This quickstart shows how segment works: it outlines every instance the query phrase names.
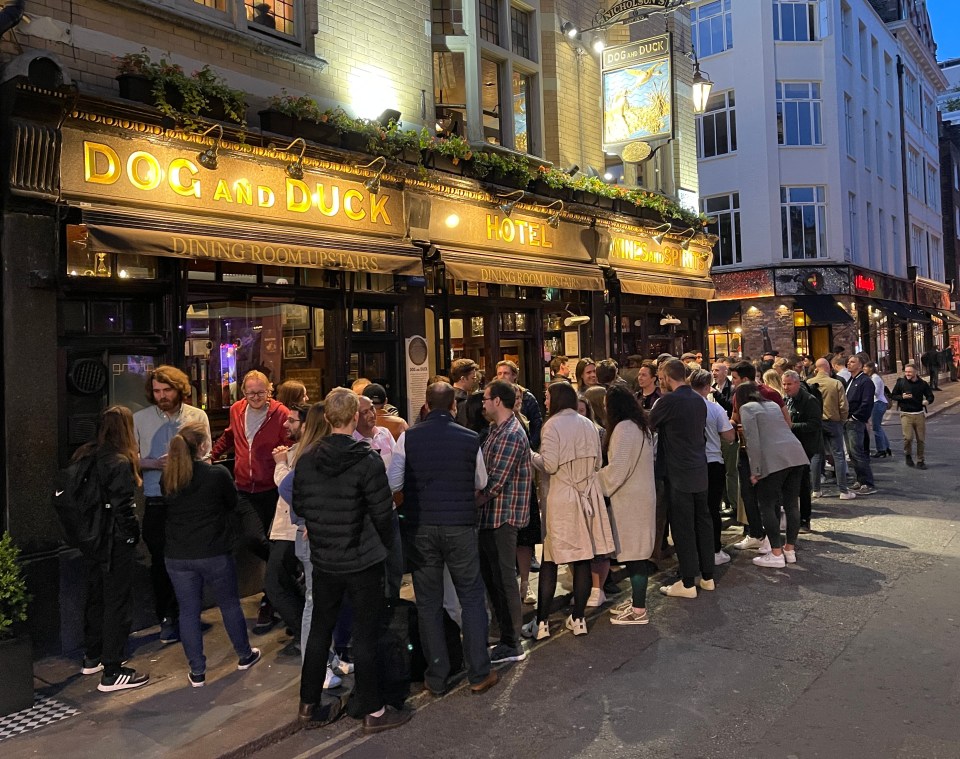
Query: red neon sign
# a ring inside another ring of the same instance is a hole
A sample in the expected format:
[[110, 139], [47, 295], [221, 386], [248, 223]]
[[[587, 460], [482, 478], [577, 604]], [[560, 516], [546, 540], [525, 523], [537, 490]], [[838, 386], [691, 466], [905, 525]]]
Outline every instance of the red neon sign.
[[854, 280], [855, 288], [869, 292], [874, 292], [876, 288], [875, 280], [871, 277], [860, 274], [856, 274]]

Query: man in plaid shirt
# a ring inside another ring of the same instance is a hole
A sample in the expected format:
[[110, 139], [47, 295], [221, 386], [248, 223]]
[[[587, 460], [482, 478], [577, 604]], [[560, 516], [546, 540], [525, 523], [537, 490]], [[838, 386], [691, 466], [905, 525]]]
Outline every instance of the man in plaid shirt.
[[488, 384], [483, 390], [483, 409], [485, 417], [494, 424], [483, 446], [484, 461], [488, 474], [488, 485], [476, 495], [479, 511], [479, 540], [481, 572], [500, 627], [501, 639], [491, 650], [492, 663], [524, 660], [527, 656], [521, 645], [520, 630], [522, 618], [522, 606], [516, 576], [516, 549], [518, 529], [528, 524], [532, 484], [531, 456], [527, 436], [514, 414], [516, 391], [514, 384], [499, 380]]

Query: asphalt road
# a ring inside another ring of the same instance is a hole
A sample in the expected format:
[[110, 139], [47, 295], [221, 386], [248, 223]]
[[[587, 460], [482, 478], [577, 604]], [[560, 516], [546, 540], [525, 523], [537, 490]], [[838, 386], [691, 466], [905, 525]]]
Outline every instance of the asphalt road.
[[753, 552], [738, 556], [717, 574], [717, 590], [690, 601], [651, 595], [649, 627], [612, 627], [604, 611], [592, 623], [585, 639], [555, 632], [561, 615], [554, 616], [554, 637], [534, 648], [526, 662], [502, 669], [503, 681], [485, 696], [473, 696], [461, 688], [439, 700], [411, 699], [418, 712], [408, 726], [376, 736], [363, 736], [356, 722], [346, 719], [327, 729], [299, 733], [256, 754], [263, 759], [457, 757], [659, 757], [731, 757], [943, 759], [960, 756], [957, 722], [960, 715], [960, 549], [957, 493], [960, 477], [957, 461], [960, 406], [929, 421], [926, 473], [904, 467], [898, 425], [886, 426], [896, 455], [875, 465], [878, 494], [853, 501], [815, 501], [814, 535], [800, 537], [797, 564], [782, 570], [759, 569], [750, 562]]

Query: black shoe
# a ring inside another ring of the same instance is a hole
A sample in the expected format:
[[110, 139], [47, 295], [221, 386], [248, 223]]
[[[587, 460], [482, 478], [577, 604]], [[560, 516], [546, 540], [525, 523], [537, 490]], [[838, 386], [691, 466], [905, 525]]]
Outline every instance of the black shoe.
[[918, 460], [916, 463], [916, 468], [918, 469], [925, 470], [928, 468], [923, 460]]
[[191, 687], [196, 688], [205, 687], [205, 673], [196, 674], [191, 671], [188, 674], [188, 679], [190, 683]]
[[915, 465], [912, 456], [908, 454], [905, 458], [905, 462], [908, 467], [914, 467]]
[[257, 620], [252, 630], [254, 634], [261, 635], [267, 633], [274, 627], [278, 620], [275, 614], [272, 606], [268, 600], [265, 598], [260, 602]]
[[371, 734], [399, 727], [407, 722], [412, 718], [414, 711], [408, 708], [397, 709], [387, 704], [382, 715], [375, 717], [369, 714], [364, 717], [363, 722], [363, 732], [366, 734]]
[[619, 594], [621, 590], [618, 584], [613, 579], [609, 574], [602, 588], [604, 594], [608, 597], [611, 597]]
[[800, 534], [809, 534], [812, 532], [811, 525], [810, 521], [801, 521], [799, 531]]
[[179, 625], [177, 620], [168, 617], [161, 620], [159, 640], [166, 645], [176, 643], [180, 641]]
[[298, 720], [305, 729], [315, 729], [333, 723], [344, 714], [344, 699], [337, 699], [320, 704], [300, 703], [298, 714]]
[[103, 671], [104, 668], [100, 659], [90, 659], [84, 656], [81, 672], [82, 675], [90, 675], [97, 674]]
[[882, 451], [877, 451], [871, 455], [871, 457], [877, 459], [887, 457], [885, 456], [889, 455], [886, 450]]
[[248, 656], [243, 658], [238, 661], [237, 669], [242, 671], [252, 668], [261, 658], [261, 651], [257, 648], [252, 648], [251, 652]]
[[530, 572], [534, 573], [538, 573], [541, 568], [540, 562], [534, 557], [531, 562]]
[[283, 648], [278, 651], [278, 656], [289, 657], [301, 656], [301, 645], [299, 640], [295, 639], [291, 641]]
[[117, 672], [109, 675], [104, 673], [98, 686], [98, 690], [102, 692], [111, 692], [140, 687], [146, 684], [149, 680], [149, 676], [144, 674], [139, 674], [132, 668], [121, 667]]

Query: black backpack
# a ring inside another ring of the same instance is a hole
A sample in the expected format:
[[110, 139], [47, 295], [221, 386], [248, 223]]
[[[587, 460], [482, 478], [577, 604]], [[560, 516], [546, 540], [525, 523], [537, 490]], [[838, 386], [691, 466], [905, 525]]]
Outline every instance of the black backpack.
[[52, 503], [62, 527], [66, 543], [72, 547], [77, 548], [86, 556], [95, 557], [99, 555], [110, 533], [110, 517], [109, 504], [104, 504], [101, 494], [96, 455], [88, 455], [70, 464], [59, 472], [55, 479]]

